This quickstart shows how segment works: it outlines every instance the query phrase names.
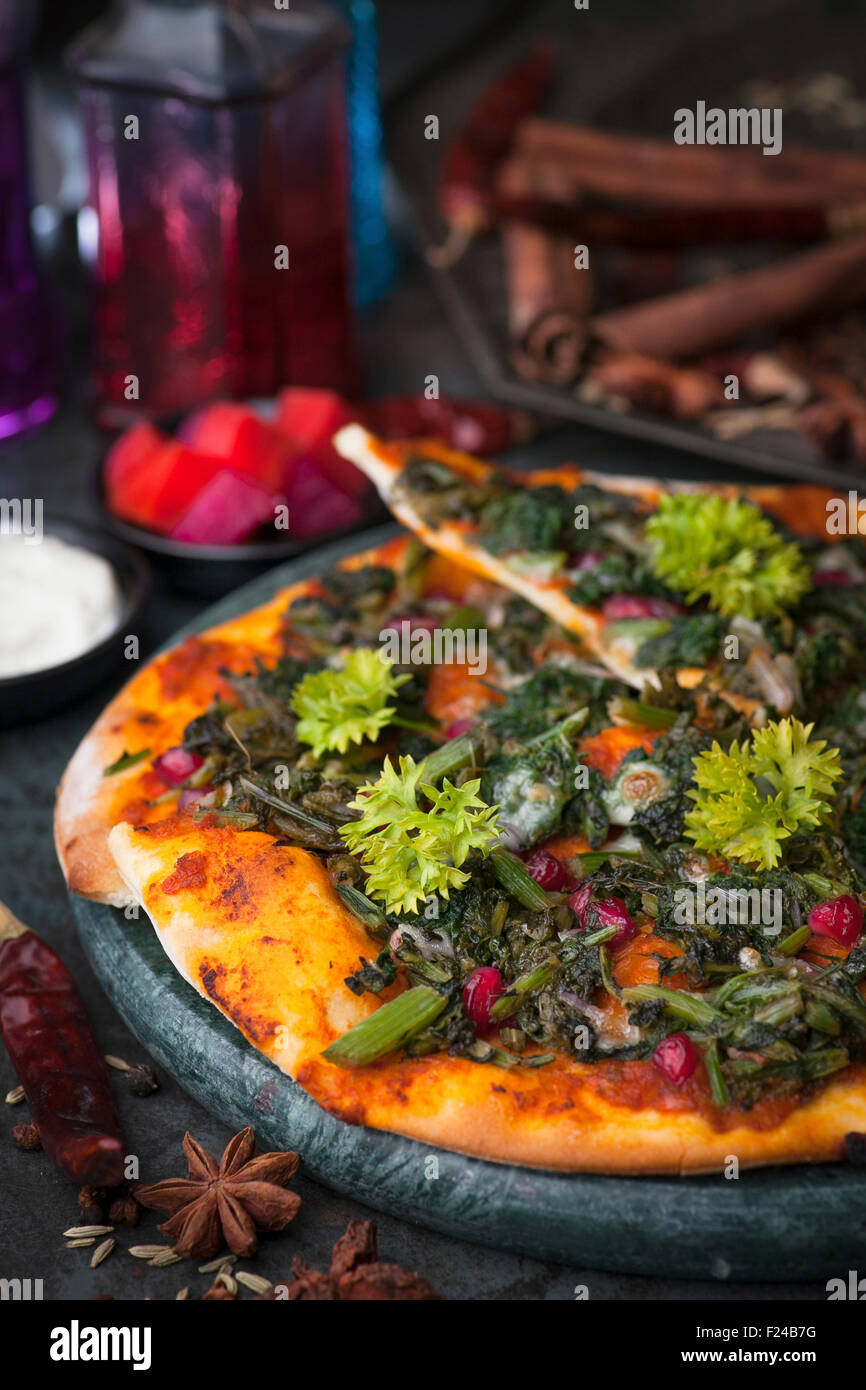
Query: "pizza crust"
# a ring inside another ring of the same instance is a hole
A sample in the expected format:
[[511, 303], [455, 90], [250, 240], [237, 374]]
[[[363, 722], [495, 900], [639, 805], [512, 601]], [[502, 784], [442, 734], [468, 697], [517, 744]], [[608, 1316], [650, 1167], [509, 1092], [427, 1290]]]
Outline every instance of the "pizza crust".
[[[360, 954], [371, 955], [376, 948], [356, 918], [341, 904], [318, 857], [298, 847], [281, 845], [263, 831], [238, 834], [231, 829], [182, 819], [166, 834], [156, 828], [117, 824], [108, 835], [108, 849], [131, 898], [148, 913], [164, 950], [185, 980], [237, 1026], [250, 1042], [288, 1074], [378, 1007], [373, 995], [357, 996], [345, 986], [345, 977], [358, 968]], [[170, 891], [179, 859], [193, 853], [206, 881]]]
[[[344, 981], [377, 947], [338, 899], [318, 858], [300, 849], [276, 845], [270, 836], [188, 823], [165, 835], [157, 829], [119, 824], [109, 834], [108, 846], [128, 891], [150, 916], [162, 946], [180, 973], [260, 1050], [335, 1117], [493, 1161], [569, 1171], [616, 1173], [720, 1173], [733, 1155], [743, 1166], [838, 1159], [846, 1132], [866, 1130], [866, 1067], [854, 1066], [772, 1128], [755, 1128], [746, 1115], [729, 1129], [717, 1129], [699, 1112], [685, 1108], [676, 1087], [666, 1087], [665, 1107], [616, 1105], [594, 1085], [595, 1066], [560, 1057], [542, 1068], [504, 1070], [441, 1054], [387, 1061], [353, 1071], [336, 1067], [320, 1055], [332, 1041], [379, 1006], [371, 995], [355, 996]], [[196, 852], [205, 858], [207, 883], [173, 893], [162, 889], [182, 856]]]
[[210, 678], [213, 687], [219, 684], [218, 667], [226, 662], [239, 671], [250, 667], [256, 653], [264, 659], [278, 654], [277, 638], [281, 614], [301, 585], [281, 591], [267, 604], [211, 629], [186, 643], [199, 677], [194, 687], [168, 696], [164, 676], [179, 653], [177, 647], [147, 663], [110, 702], [79, 745], [63, 775], [57, 793], [54, 820], [55, 848], [70, 892], [121, 908], [132, 902], [107, 847], [107, 834], [133, 793], [144, 767], [140, 764], [106, 778], [103, 772], [125, 753], [150, 748], [148, 760], [180, 742], [186, 724], [209, 704], [210, 693], [202, 699], [197, 693]]

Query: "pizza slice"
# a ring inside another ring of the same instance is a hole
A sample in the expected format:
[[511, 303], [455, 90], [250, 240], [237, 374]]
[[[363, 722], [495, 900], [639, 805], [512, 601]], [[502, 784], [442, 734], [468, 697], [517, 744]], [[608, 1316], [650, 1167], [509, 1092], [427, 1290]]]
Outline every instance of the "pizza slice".
[[[789, 657], [778, 660], [778, 641], [766, 629], [795, 607], [813, 585], [812, 576], [837, 576], [842, 552], [832, 548], [826, 526], [829, 491], [818, 487], [704, 487], [596, 475], [571, 465], [524, 474], [510, 472], [428, 441], [383, 442], [353, 423], [337, 433], [334, 446], [368, 475], [395, 516], [435, 551], [519, 594], [583, 640], [612, 674], [638, 688], [671, 673], [682, 687], [695, 688], [709, 671], [712, 685], [744, 713], [762, 718], [765, 705], [789, 714], [799, 700]], [[842, 560], [843, 578], [857, 579], [864, 563], [854, 547]]]

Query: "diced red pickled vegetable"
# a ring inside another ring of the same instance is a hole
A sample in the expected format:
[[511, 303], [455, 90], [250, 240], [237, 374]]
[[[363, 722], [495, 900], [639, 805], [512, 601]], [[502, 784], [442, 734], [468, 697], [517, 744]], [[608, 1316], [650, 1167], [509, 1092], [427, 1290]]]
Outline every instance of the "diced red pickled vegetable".
[[363, 521], [365, 513], [364, 507], [355, 496], [350, 496], [333, 482], [316, 459], [307, 456], [297, 460], [285, 493], [289, 509], [289, 534], [301, 537], [310, 537], [355, 526]]
[[684, 1084], [695, 1071], [698, 1059], [697, 1050], [689, 1037], [683, 1033], [674, 1033], [665, 1038], [658, 1044], [651, 1057], [652, 1062], [668, 1081], [677, 1086]]
[[110, 502], [115, 494], [122, 492], [128, 480], [136, 475], [169, 440], [163, 433], [147, 422], [140, 422], [125, 431], [109, 448], [104, 465], [104, 477], [106, 490]]
[[163, 529], [159, 505], [159, 498], [175, 467], [179, 456], [185, 452], [184, 446], [169, 440], [160, 445], [152, 454], [141, 455], [135, 469], [130, 468], [124, 472], [122, 480], [107, 486], [107, 499], [109, 507], [114, 514], [135, 524], [153, 529]]
[[366, 496], [370, 486], [364, 474], [353, 464], [336, 453], [331, 442], [335, 433], [343, 426], [359, 419], [359, 410], [336, 393], [325, 389], [293, 387], [282, 391], [278, 398], [278, 410], [274, 425], [283, 435], [295, 453], [314, 457], [322, 473], [345, 494], [356, 499]]
[[221, 468], [202, 488], [186, 512], [170, 530], [170, 537], [194, 544], [231, 545], [246, 539], [262, 524], [274, 521], [276, 505], [282, 500], [279, 495], [229, 468]]
[[180, 746], [168, 750], [153, 760], [152, 767], [154, 771], [167, 786], [178, 786], [187, 780], [203, 763], [203, 757]]
[[817, 905], [809, 914], [807, 920], [809, 926], [814, 933], [829, 937], [843, 945], [852, 946], [861, 934], [863, 923], [863, 911], [858, 902], [850, 895], [842, 895], [836, 898]]
[[217, 402], [204, 408], [188, 419], [182, 432], [187, 443], [199, 453], [207, 454], [230, 464], [234, 470], [270, 489], [278, 491], [282, 486], [293, 452], [282, 432], [273, 425], [264, 421], [248, 407], [235, 402]]
[[500, 971], [496, 967], [482, 966], [473, 971], [467, 980], [462, 993], [463, 1005], [468, 1018], [477, 1026], [489, 1025], [491, 1021], [490, 1011], [493, 1004], [505, 991], [504, 981]]
[[163, 533], [168, 534], [212, 480], [225, 466], [218, 458], [200, 452], [178, 443], [169, 446], [173, 456], [173, 462], [154, 499], [152, 510], [152, 524]]
[[623, 945], [634, 937], [637, 930], [636, 926], [629, 914], [624, 901], [618, 898], [610, 898], [594, 902], [591, 909], [587, 913], [587, 921], [591, 930], [598, 930], [612, 926], [617, 928], [615, 935], [605, 944], [613, 948]]
[[616, 594], [605, 600], [602, 611], [606, 620], [611, 621], [626, 619], [664, 618], [677, 616], [687, 612], [683, 606], [661, 598], [624, 594]]
[[522, 856], [525, 868], [532, 879], [542, 888], [546, 891], [557, 891], [565, 887], [568, 877], [566, 869], [557, 858], [542, 848], [537, 848]]

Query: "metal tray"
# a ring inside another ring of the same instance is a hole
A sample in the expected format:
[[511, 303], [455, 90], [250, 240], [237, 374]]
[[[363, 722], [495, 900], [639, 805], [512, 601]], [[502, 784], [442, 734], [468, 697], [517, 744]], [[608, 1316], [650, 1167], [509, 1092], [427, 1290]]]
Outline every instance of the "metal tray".
[[[438, 168], [449, 138], [481, 90], [535, 41], [551, 37], [559, 55], [558, 78], [545, 110], [548, 115], [660, 135], [670, 134], [673, 109], [703, 96], [720, 105], [741, 104], [744, 83], [754, 79], [831, 71], [859, 80], [858, 56], [866, 36], [866, 16], [852, 8], [842, 7], [829, 24], [825, 7], [805, 2], [793, 8], [776, 0], [756, 0], [745, 46], [738, 34], [721, 31], [684, 43], [680, 19], [668, 4], [641, 17], [622, 4], [576, 15], [569, 5], [542, 0], [518, 24], [502, 25], [490, 43], [431, 73], [418, 89], [389, 105], [389, 155], [412, 231], [421, 250], [443, 238], [434, 195]], [[737, 442], [719, 440], [700, 427], [637, 411], [624, 414], [581, 402], [567, 389], [526, 384], [513, 373], [507, 360], [503, 277], [498, 236], [481, 238], [452, 270], [429, 269], [442, 303], [473, 364], [494, 398], [545, 414], [762, 473], [847, 488], [863, 485], [866, 472], [844, 462], [826, 461], [799, 435], [789, 431], [758, 431]], [[857, 144], [857, 133], [822, 130], [800, 115], [785, 125], [785, 137], [804, 143]], [[424, 117], [433, 112], [440, 118], [440, 140], [423, 139]], [[633, 73], [635, 54], [644, 43], [648, 52], [641, 72]]]

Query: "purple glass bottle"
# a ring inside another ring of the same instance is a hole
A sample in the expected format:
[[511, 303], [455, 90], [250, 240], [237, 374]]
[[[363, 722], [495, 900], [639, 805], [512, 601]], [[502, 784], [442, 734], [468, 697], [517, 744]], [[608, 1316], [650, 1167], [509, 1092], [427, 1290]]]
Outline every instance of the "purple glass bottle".
[[0, 0], [0, 440], [10, 438], [38, 425], [50, 418], [55, 408], [57, 323], [41, 284], [34, 257], [30, 233], [30, 208], [22, 69], [38, 10], [32, 0]]
[[110, 426], [140, 415], [170, 417], [218, 396], [267, 396], [285, 384], [328, 386], [350, 394], [357, 383], [349, 295], [348, 165], [345, 107], [345, 29], [327, 8], [297, 0], [279, 6], [259, 0], [125, 0], [75, 42], [67, 56], [80, 82], [91, 172], [91, 201], [98, 215], [99, 247], [96, 265], [94, 369], [99, 420]]

